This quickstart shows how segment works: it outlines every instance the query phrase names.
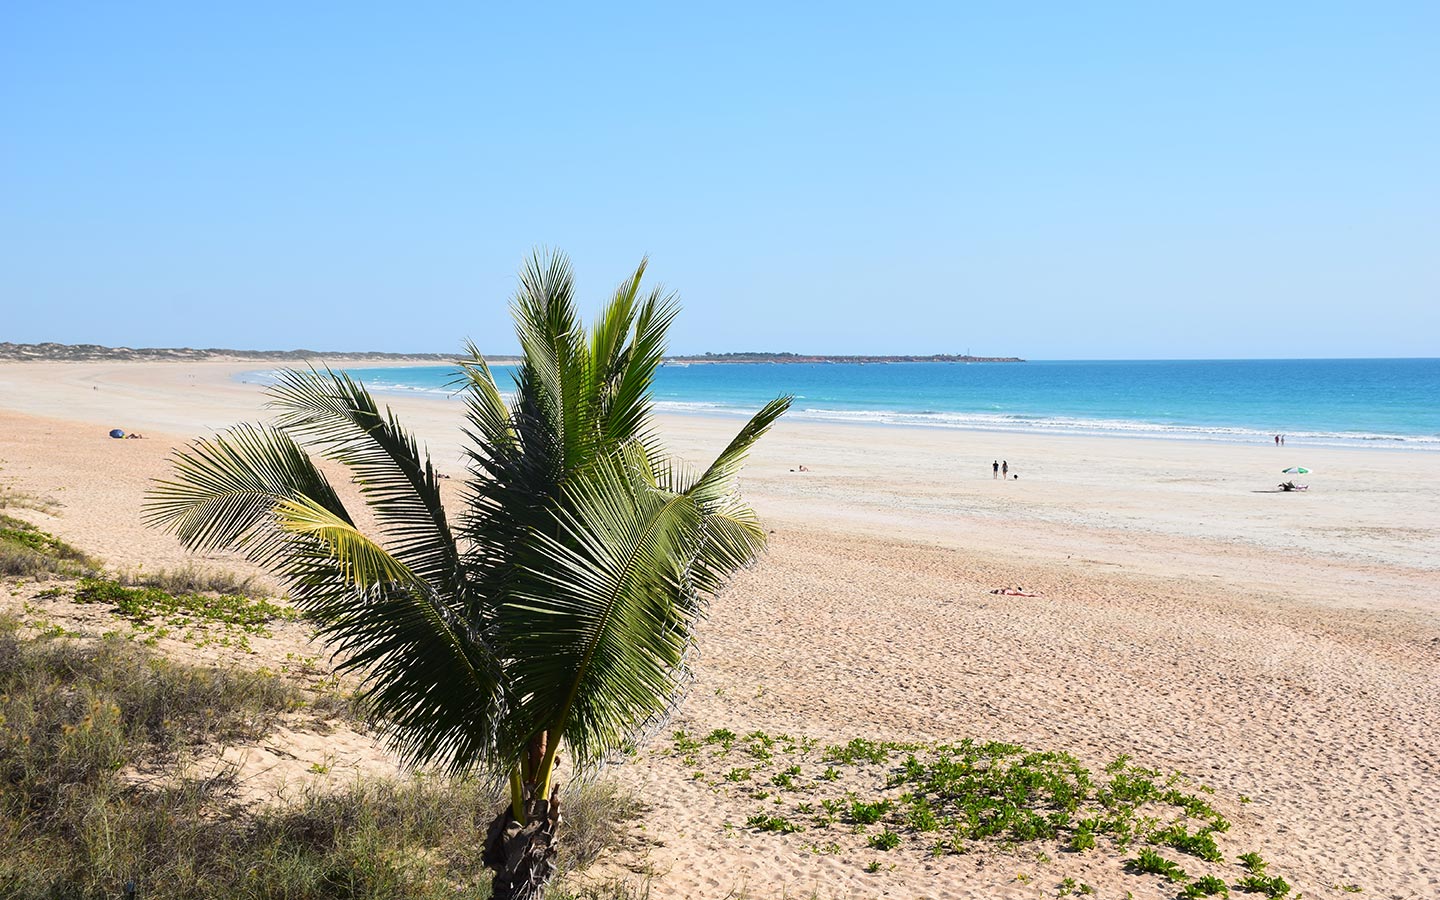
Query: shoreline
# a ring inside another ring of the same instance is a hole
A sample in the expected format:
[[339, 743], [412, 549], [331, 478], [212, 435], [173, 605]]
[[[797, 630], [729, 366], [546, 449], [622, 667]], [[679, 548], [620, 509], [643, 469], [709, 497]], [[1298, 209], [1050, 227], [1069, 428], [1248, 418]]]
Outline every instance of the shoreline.
[[[1232, 443], [1004, 432], [887, 425], [870, 428], [785, 418], [758, 448], [743, 481], [761, 503], [773, 499], [780, 510], [805, 507], [821, 522], [853, 520], [866, 529], [873, 520], [894, 521], [907, 533], [964, 526], [967, 533], [1002, 522], [1018, 527], [1017, 542], [1032, 544], [1026, 528], [1068, 527], [1095, 531], [1100, 542], [1137, 533], [1167, 540], [1190, 539], [1269, 551], [1285, 559], [1345, 558], [1424, 572], [1440, 566], [1440, 454], [1395, 452], [1390, 448], [1325, 448]], [[29, 415], [92, 423], [100, 434], [116, 427], [181, 444], [242, 422], [267, 419], [262, 386], [233, 380], [236, 372], [255, 371], [244, 363], [210, 361], [199, 363], [0, 363], [0, 407]], [[461, 472], [462, 412], [453, 400], [404, 392], [384, 397], [444, 471]], [[714, 454], [742, 420], [715, 416], [658, 413], [659, 428], [679, 458], [696, 462]], [[1312, 491], [1297, 495], [1272, 494], [1302, 453]], [[1006, 460], [1019, 477], [997, 494], [991, 459]]]
[[[828, 410], [817, 412], [792, 409], [787, 415], [789, 420], [825, 425], [973, 432], [1000, 434], [1206, 443], [1227, 446], [1266, 444], [1271, 433], [1240, 426], [1222, 425], [1179, 425], [1138, 420], [1084, 419], [1069, 417], [1028, 417], [1048, 424], [1034, 426], [991, 424], [981, 421], [914, 421], [925, 414], [885, 410]], [[1374, 449], [1424, 453], [1440, 453], [1440, 436], [1424, 434], [1285, 432], [1301, 453], [1307, 448], [1362, 450]], [[694, 416], [727, 420], [748, 418], [750, 412], [696, 401], [668, 400], [656, 401], [656, 413], [669, 416]], [[370, 387], [377, 396], [449, 400], [452, 396], [436, 388]], [[359, 370], [382, 368], [441, 368], [431, 363], [416, 361], [392, 366], [361, 365], [352, 368]], [[962, 411], [936, 412], [932, 415], [982, 419], [988, 414]], [[264, 375], [270, 370], [258, 369], [233, 373], [237, 381], [248, 375]], [[1108, 422], [1117, 427], [1103, 427]]]

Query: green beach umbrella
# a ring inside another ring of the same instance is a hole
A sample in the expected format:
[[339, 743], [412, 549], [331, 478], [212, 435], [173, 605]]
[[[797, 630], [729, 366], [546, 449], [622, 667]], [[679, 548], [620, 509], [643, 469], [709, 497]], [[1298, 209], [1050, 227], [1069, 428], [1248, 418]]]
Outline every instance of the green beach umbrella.
[[1308, 474], [1311, 472], [1308, 468], [1300, 466], [1294, 466], [1282, 470], [1282, 474]]

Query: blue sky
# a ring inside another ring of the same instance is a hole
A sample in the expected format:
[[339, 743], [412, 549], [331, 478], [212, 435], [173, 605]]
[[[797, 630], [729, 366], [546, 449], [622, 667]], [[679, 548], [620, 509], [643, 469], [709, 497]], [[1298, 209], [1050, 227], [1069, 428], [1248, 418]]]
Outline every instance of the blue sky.
[[466, 336], [495, 353], [515, 348], [506, 307], [520, 261], [537, 244], [569, 252], [591, 307], [647, 252], [653, 276], [679, 292], [686, 306], [670, 342], [675, 352], [762, 350], [844, 353], [965, 352], [1045, 358], [1440, 356], [1440, 4], [966, 4], [554, 6], [488, 10], [481, 4], [8, 3], [0, 16], [0, 340], [171, 346], [452, 351]]

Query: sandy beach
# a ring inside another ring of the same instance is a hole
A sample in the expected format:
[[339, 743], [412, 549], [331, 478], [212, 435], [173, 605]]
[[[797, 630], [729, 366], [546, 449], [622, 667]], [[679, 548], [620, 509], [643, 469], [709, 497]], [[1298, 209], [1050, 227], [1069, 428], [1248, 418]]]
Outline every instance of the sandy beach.
[[[632, 850], [602, 864], [610, 872], [642, 871], [655, 898], [712, 897], [1054, 897], [1062, 875], [1086, 882], [1102, 897], [1174, 897], [1176, 886], [1125, 872], [1115, 852], [1043, 861], [1016, 850], [930, 858], [922, 852], [821, 853], [813, 833], [775, 834], [740, 827], [756, 803], [695, 775], [670, 745], [671, 730], [784, 733], [825, 742], [999, 740], [1067, 752], [1097, 770], [1119, 754], [1214, 789], [1214, 804], [1234, 825], [1222, 842], [1228, 858], [1256, 849], [1306, 898], [1350, 896], [1424, 898], [1440, 893], [1440, 453], [1357, 450], [830, 425], [786, 421], [758, 447], [741, 487], [773, 533], [770, 551], [719, 597], [702, 629], [696, 679], [671, 724], [608, 774], [646, 794], [652, 808]], [[263, 389], [233, 380], [255, 362], [0, 364], [0, 485], [56, 503], [53, 512], [16, 512], [116, 568], [180, 566], [191, 560], [175, 540], [139, 524], [143, 493], [174, 447], [236, 422], [265, 418]], [[386, 397], [459, 491], [460, 406], [440, 398]], [[660, 429], [677, 455], [696, 461], [723, 446], [738, 420], [663, 415]], [[1309, 466], [1308, 493], [1277, 493], [1282, 467]], [[992, 478], [991, 459], [1006, 459], [1018, 480]], [[144, 441], [111, 440], [114, 427], [145, 434]], [[244, 561], [219, 558], [201, 563], [243, 570]], [[995, 595], [1016, 586], [1035, 597]]]

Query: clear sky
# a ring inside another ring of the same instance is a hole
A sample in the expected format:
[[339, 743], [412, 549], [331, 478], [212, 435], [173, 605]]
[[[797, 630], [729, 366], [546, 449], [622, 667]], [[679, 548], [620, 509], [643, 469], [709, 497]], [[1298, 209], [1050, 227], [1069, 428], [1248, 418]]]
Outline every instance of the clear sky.
[[971, 353], [1046, 358], [1440, 356], [1440, 3], [960, 3], [575, 5], [453, 3], [69, 3], [0, 3], [0, 340], [90, 342], [114, 345], [452, 351], [468, 336], [489, 352], [515, 349], [506, 306], [521, 259], [536, 245], [570, 253], [589, 309], [647, 252], [654, 276], [679, 292], [686, 307], [672, 334], [672, 351], [788, 350], [821, 353]]

